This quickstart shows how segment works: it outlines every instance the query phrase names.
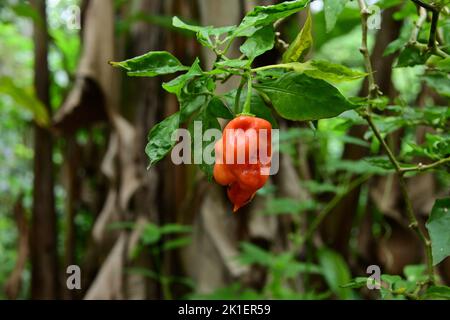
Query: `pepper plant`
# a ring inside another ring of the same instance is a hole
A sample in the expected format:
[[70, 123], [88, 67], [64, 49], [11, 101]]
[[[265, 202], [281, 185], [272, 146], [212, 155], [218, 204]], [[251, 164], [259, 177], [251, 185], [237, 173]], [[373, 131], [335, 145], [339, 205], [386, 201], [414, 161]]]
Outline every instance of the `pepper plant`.
[[[406, 275], [410, 281], [406, 287], [393, 288], [392, 283], [407, 283], [402, 278], [384, 277], [391, 286], [384, 291], [384, 296], [391, 294], [412, 298], [439, 296], [450, 297], [449, 288], [436, 285], [434, 266], [450, 254], [450, 222], [448, 212], [450, 198], [445, 198], [437, 201], [427, 223], [428, 233], [420, 228], [406, 188], [406, 181], [409, 177], [426, 170], [445, 170], [450, 162], [449, 140], [448, 131], [450, 114], [448, 108], [437, 107], [419, 110], [403, 106], [390, 105], [376, 84], [368, 44], [368, 22], [371, 12], [365, 0], [357, 0], [360, 11], [362, 34], [360, 51], [364, 57], [365, 73], [342, 65], [323, 60], [307, 60], [308, 53], [313, 44], [311, 16], [309, 12], [303, 27], [290, 45], [282, 40], [277, 28], [286, 18], [302, 10], [306, 10], [311, 0], [295, 0], [268, 6], [258, 6], [246, 14], [239, 25], [220, 27], [191, 25], [174, 16], [172, 23], [174, 27], [192, 32], [200, 44], [214, 52], [216, 58], [211, 70], [204, 70], [198, 58], [189, 66], [185, 66], [171, 53], [164, 51], [155, 51], [121, 62], [110, 62], [114, 66], [126, 70], [129, 76], [148, 77], [171, 74], [179, 74], [170, 81], [162, 84], [163, 89], [177, 97], [180, 110], [166, 118], [151, 129], [146, 150], [151, 165], [155, 165], [171, 151], [176, 142], [171, 138], [173, 132], [184, 125], [189, 126], [195, 120], [202, 121], [204, 130], [212, 128], [221, 129], [218, 118], [230, 120], [243, 115], [266, 119], [273, 127], [277, 127], [277, 117], [293, 121], [310, 122], [313, 131], [317, 120], [338, 117], [345, 112], [351, 112], [367, 125], [368, 131], [365, 138], [372, 139], [373, 150], [382, 150], [384, 156], [369, 160], [373, 167], [394, 173], [398, 178], [410, 226], [421, 240], [426, 252], [426, 266], [420, 270], [420, 281], [413, 281], [410, 272]], [[439, 37], [438, 28], [442, 16], [448, 15], [448, 0], [428, 1], [412, 0], [418, 7], [417, 20], [407, 37], [402, 36], [388, 47], [386, 54], [400, 51], [397, 67], [424, 65], [423, 79], [443, 95], [447, 95], [449, 64], [449, 49]], [[433, 128], [435, 133], [429, 134], [425, 145], [410, 145], [408, 152], [396, 155], [386, 140], [386, 136], [401, 126], [416, 125], [420, 123]], [[368, 96], [364, 98], [345, 96], [337, 87], [338, 83], [364, 79], [368, 82]], [[325, 1], [325, 16], [327, 28], [331, 30], [347, 1], [343, 0]], [[283, 50], [282, 58], [279, 64], [254, 67], [255, 58], [278, 46]], [[297, 240], [299, 245], [306, 241], [331, 209], [327, 205], [312, 223], [312, 227], [306, 236]], [[227, 82], [232, 78], [239, 78], [237, 88], [225, 94], [217, 94], [216, 89], [217, 84]], [[348, 191], [367, 181], [374, 172], [367, 172], [348, 186]], [[407, 162], [415, 155], [425, 156], [430, 159], [428, 164], [413, 164]], [[200, 168], [210, 179], [213, 175], [213, 165], [200, 164]], [[427, 18], [430, 17], [426, 44], [421, 40]], [[240, 54], [235, 56], [229, 53], [235, 43], [239, 43]], [[366, 283], [357, 279], [346, 287], [358, 287]], [[334, 200], [339, 201], [346, 192], [338, 192]]]

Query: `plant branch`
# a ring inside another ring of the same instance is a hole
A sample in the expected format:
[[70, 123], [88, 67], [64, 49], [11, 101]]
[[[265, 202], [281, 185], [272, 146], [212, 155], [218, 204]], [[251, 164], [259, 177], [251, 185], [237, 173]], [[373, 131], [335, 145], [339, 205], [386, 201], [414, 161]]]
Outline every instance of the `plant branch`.
[[435, 162], [430, 164], [424, 165], [421, 163], [420, 162], [417, 166], [409, 167], [403, 167], [399, 170], [403, 173], [405, 172], [418, 171], [424, 171], [432, 169], [442, 165], [446, 163], [450, 163], [450, 157], [446, 157], [448, 158], [441, 159]]
[[[360, 50], [364, 58], [364, 62], [365, 68], [368, 74], [368, 84], [369, 98], [376, 98], [378, 94], [378, 88], [375, 82], [372, 65], [371, 63], [369, 50], [367, 42], [368, 43], [367, 39], [368, 35], [368, 29], [367, 20], [370, 13], [366, 4], [365, 0], [358, 0], [359, 6], [360, 6], [361, 16], [362, 34], [362, 38]], [[369, 106], [370, 110], [371, 108], [370, 104]]]
[[378, 91], [373, 74], [372, 66], [369, 53], [367, 47], [367, 35], [368, 31], [367, 24], [367, 19], [369, 14], [365, 0], [358, 0], [361, 12], [362, 36], [361, 52], [364, 57], [366, 70], [368, 74], [369, 84], [369, 104], [367, 110], [361, 115], [366, 121], [387, 154], [397, 173], [399, 180], [400, 187], [405, 203], [407, 216], [409, 221], [409, 227], [414, 230], [425, 246], [426, 254], [428, 278], [429, 283], [434, 283], [434, 272], [432, 260], [431, 242], [420, 228], [417, 218], [415, 217], [411, 201], [407, 191], [406, 184], [403, 175], [402, 169], [394, 154], [381, 135], [371, 116], [371, 99], [376, 98], [378, 93]]
[[420, 30], [425, 22], [427, 17], [427, 10], [422, 7], [420, 7], [419, 12], [419, 17], [417, 21], [415, 22], [414, 27], [412, 31], [410, 39], [410, 43], [416, 43], [418, 39], [418, 37]]
[[433, 50], [437, 47], [436, 43], [436, 39], [437, 29], [439, 17], [439, 11], [432, 11], [432, 17], [430, 31], [429, 39], [428, 43], [428, 47], [432, 50]]
[[430, 11], [437, 11], [437, 8], [430, 4], [424, 2], [420, 0], [410, 0], [419, 6], [426, 9]]
[[332, 199], [324, 208], [315, 218], [312, 222], [311, 225], [301, 243], [302, 244], [308, 240], [314, 233], [325, 218], [346, 195], [360, 185], [366, 181], [371, 177], [371, 173], [367, 175], [364, 175], [357, 178], [348, 184], [347, 188], [342, 192], [338, 192]]
[[239, 108], [240, 104], [240, 99], [242, 90], [246, 80], [244, 76], [241, 79], [241, 81], [236, 93], [235, 100], [235, 112], [240, 112]]

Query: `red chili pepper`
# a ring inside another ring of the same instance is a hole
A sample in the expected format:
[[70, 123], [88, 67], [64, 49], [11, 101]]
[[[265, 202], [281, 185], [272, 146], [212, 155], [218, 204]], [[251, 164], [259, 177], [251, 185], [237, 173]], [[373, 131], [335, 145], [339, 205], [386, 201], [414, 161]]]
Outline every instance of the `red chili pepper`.
[[216, 162], [214, 168], [214, 177], [217, 183], [228, 186], [227, 194], [229, 198], [234, 205], [233, 212], [236, 212], [240, 208], [252, 200], [257, 190], [261, 188], [268, 180], [271, 162], [271, 124], [267, 121], [263, 119], [251, 116], [242, 115], [237, 117], [228, 123], [224, 129], [222, 138], [215, 143], [215, 154]]

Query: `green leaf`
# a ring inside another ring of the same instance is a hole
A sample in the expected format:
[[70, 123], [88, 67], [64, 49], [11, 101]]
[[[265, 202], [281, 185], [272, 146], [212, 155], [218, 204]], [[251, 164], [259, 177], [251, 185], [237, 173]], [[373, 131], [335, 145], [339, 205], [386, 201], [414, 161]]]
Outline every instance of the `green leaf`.
[[41, 16], [37, 10], [32, 6], [26, 3], [17, 3], [19, 4], [11, 5], [11, 9], [14, 11], [15, 15], [26, 18], [29, 18], [34, 22], [41, 26], [44, 26], [44, 24]]
[[[273, 68], [291, 70], [299, 73], [303, 73], [313, 78], [320, 79], [333, 83], [337, 83], [347, 81], [359, 80], [368, 74], [366, 73], [351, 69], [343, 65], [323, 60], [310, 60], [303, 63], [297, 62], [293, 62], [274, 65]], [[266, 70], [258, 71], [258, 77], [263, 83], [267, 75]], [[279, 73], [277, 74], [269, 74], [274, 78], [280, 78], [284, 73]], [[273, 71], [277, 69], [269, 69]]]
[[425, 64], [425, 63], [431, 55], [428, 51], [423, 51], [415, 46], [411, 45], [407, 45], [400, 54], [397, 62], [396, 67], [410, 67], [412, 66]]
[[37, 98], [32, 90], [28, 90], [20, 87], [15, 84], [11, 78], [7, 77], [0, 77], [0, 95], [5, 95], [10, 97], [17, 106], [26, 109], [32, 113], [35, 121], [39, 126], [44, 127], [49, 126], [50, 122], [50, 118], [47, 110], [44, 104]]
[[274, 33], [273, 26], [266, 26], [253, 34], [253, 36], [249, 37], [240, 48], [240, 51], [244, 54], [251, 60], [267, 51], [271, 50], [274, 45], [274, 39], [275, 35]]
[[150, 245], [154, 244], [160, 240], [161, 236], [160, 230], [159, 229], [157, 225], [150, 223], [148, 223], [144, 228], [141, 237], [142, 242], [146, 245]]
[[149, 134], [149, 141], [146, 147], [145, 151], [148, 156], [150, 160], [150, 165], [154, 165], [169, 153], [177, 141], [171, 139], [173, 132], [178, 129], [180, 122], [180, 113], [176, 112], [159, 123], [152, 128]]
[[303, 59], [304, 56], [306, 55], [313, 44], [312, 31], [312, 20], [310, 11], [308, 11], [307, 19], [303, 27], [287, 50], [283, 55], [283, 62], [296, 62]]
[[172, 20], [172, 25], [177, 28], [191, 31], [196, 33], [197, 40], [204, 46], [211, 48], [215, 48], [215, 43], [211, 39], [211, 37], [217, 37], [223, 34], [227, 35], [236, 29], [236, 26], [229, 26], [216, 28], [212, 26], [201, 26], [191, 25], [184, 22], [175, 16]]
[[322, 270], [320, 266], [313, 264], [309, 263], [305, 263], [293, 261], [291, 261], [285, 266], [284, 275], [288, 278], [293, 278], [302, 273], [315, 274], [322, 274]]
[[318, 251], [318, 255], [319, 263], [322, 269], [323, 274], [326, 281], [331, 290], [341, 299], [351, 299], [353, 295], [352, 291], [347, 288], [342, 288], [342, 285], [349, 283], [351, 280], [351, 274], [349, 269], [347, 265], [341, 255], [331, 249], [327, 249], [323, 248]]
[[367, 282], [368, 278], [366, 277], [357, 277], [350, 281], [350, 282], [340, 286], [343, 288], [350, 288], [354, 289], [361, 288], [367, 286]]
[[339, 91], [339, 90], [324, 80], [312, 78], [306, 75], [293, 72], [289, 72], [276, 80], [259, 85], [253, 85], [257, 90], [268, 96], [278, 113], [283, 117], [290, 120], [304, 121], [335, 117], [345, 111], [359, 107], [347, 100]]
[[428, 276], [425, 273], [426, 269], [426, 265], [420, 264], [422, 265], [411, 265], [405, 266], [404, 270], [403, 272], [406, 277], [407, 281], [415, 283], [427, 280]]
[[424, 75], [423, 78], [427, 84], [431, 87], [436, 90], [436, 92], [443, 96], [450, 97], [450, 75], [447, 73], [439, 72], [435, 72], [437, 73], [432, 73]]
[[324, 60], [311, 60], [294, 69], [301, 70], [303, 69], [303, 72], [309, 76], [317, 79], [321, 79], [329, 82], [336, 83], [340, 82], [357, 80], [362, 78], [366, 76], [366, 73], [351, 69], [343, 65], [329, 62]]
[[344, 9], [345, 6], [348, 1], [349, 0], [324, 0], [324, 8], [323, 8], [325, 16], [326, 27], [326, 31], [327, 33], [331, 31], [334, 27], [339, 16]]
[[431, 239], [433, 260], [433, 265], [436, 265], [450, 255], [450, 198], [445, 198], [441, 199], [437, 199], [434, 205], [430, 216], [426, 224]]
[[184, 74], [177, 77], [169, 82], [165, 83], [162, 84], [162, 87], [168, 92], [176, 94], [178, 96], [180, 96], [182, 90], [185, 86], [188, 81], [198, 76], [202, 76], [202, 70], [199, 64], [200, 62], [198, 58], [196, 58], [196, 59], [190, 68], [187, 73]]
[[246, 242], [242, 242], [240, 246], [242, 251], [238, 258], [241, 263], [245, 265], [258, 264], [264, 266], [270, 266], [273, 260], [273, 256], [270, 252], [266, 251], [255, 245], [251, 243]]
[[450, 72], [450, 57], [448, 57], [446, 58], [441, 60], [436, 63], [436, 67], [442, 71], [445, 72]]
[[172, 250], [187, 246], [188, 245], [192, 242], [192, 238], [190, 237], [180, 237], [182, 238], [178, 238], [171, 240], [165, 241], [162, 246], [162, 250], [168, 251], [166, 250]]
[[256, 6], [252, 11], [248, 12], [244, 18], [241, 23], [233, 33], [233, 37], [251, 36], [258, 30], [262, 27], [272, 24], [279, 19], [281, 19], [291, 15], [301, 10], [306, 7], [310, 0], [298, 0], [296, 1], [285, 1], [275, 5], [265, 6]]
[[441, 299], [450, 300], [450, 287], [446, 286], [430, 286], [425, 293], [423, 298], [426, 299]]
[[173, 224], [165, 224], [159, 228], [161, 234], [168, 234], [183, 233], [187, 233], [192, 231], [192, 227], [188, 226], [189, 225]]
[[120, 67], [126, 70], [128, 75], [132, 76], [153, 77], [159, 75], [175, 73], [175, 72], [188, 70], [189, 68], [181, 64], [181, 63], [178, 59], [168, 52], [164, 51], [152, 51], [143, 55], [130, 59], [120, 62], [109, 62], [115, 67]]
[[208, 107], [208, 109], [211, 114], [212, 115], [217, 118], [229, 119], [233, 119], [234, 118], [234, 114], [232, 112], [228, 107], [221, 99], [217, 97], [213, 97], [210, 101]]
[[[216, 129], [220, 130], [221, 127], [216, 117], [212, 112], [211, 108], [215, 107], [215, 103], [209, 103], [205, 110], [199, 114], [199, 116], [195, 119], [198, 121], [202, 121], [202, 131], [204, 132], [210, 129]], [[199, 167], [205, 174], [208, 180], [208, 181], [212, 181], [213, 175], [214, 163], [209, 164], [203, 161], [199, 165]], [[203, 154], [204, 149], [212, 143], [216, 142], [212, 139], [210, 139], [214, 141], [202, 141], [202, 143], [197, 146], [194, 142], [194, 152], [197, 152], [199, 154]], [[214, 150], [211, 151], [214, 157]]]
[[180, 105], [180, 123], [183, 123], [187, 121], [194, 114], [199, 110], [205, 105], [207, 99], [205, 96], [199, 95], [190, 95], [181, 100]]
[[298, 200], [290, 198], [276, 198], [272, 199], [269, 199], [266, 204], [266, 208], [260, 213], [267, 215], [292, 214], [298, 214], [307, 210], [312, 210], [317, 208], [317, 203], [311, 200], [307, 201], [303, 201], [299, 202]]

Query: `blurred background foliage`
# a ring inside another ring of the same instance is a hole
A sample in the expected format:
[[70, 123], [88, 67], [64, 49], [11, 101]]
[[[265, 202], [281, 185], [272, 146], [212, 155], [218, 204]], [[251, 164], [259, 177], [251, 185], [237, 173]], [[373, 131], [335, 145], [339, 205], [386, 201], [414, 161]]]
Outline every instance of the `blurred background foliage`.
[[[182, 174], [183, 202], [166, 206], [167, 211], [178, 210], [145, 223], [137, 245], [128, 253], [132, 262], [145, 254], [144, 263], [136, 266], [126, 262], [123, 274], [145, 277], [152, 289], [140, 298], [186, 298], [249, 299], [259, 298], [290, 299], [341, 299], [380, 298], [376, 293], [341, 286], [364, 274], [368, 264], [381, 264], [383, 272], [400, 275], [385, 278], [386, 283], [416, 283], [424, 273], [423, 257], [417, 257], [417, 244], [408, 245], [412, 236], [395, 222], [402, 209], [402, 201], [394, 197], [396, 185], [390, 183], [393, 171], [380, 153], [380, 146], [371, 134], [355, 134], [364, 123], [352, 110], [336, 118], [320, 120], [313, 129], [307, 125], [281, 122], [281, 153], [290, 159], [299, 178], [286, 183], [299, 183], [307, 197], [300, 199], [290, 192], [283, 192], [277, 177], [257, 193], [262, 203], [252, 210], [252, 215], [282, 221], [273, 233], [282, 240], [255, 238], [245, 236], [248, 211], [227, 218], [238, 220], [244, 231], [237, 229], [238, 255], [226, 258], [248, 271], [224, 276], [225, 284], [214, 289], [202, 290], [193, 276], [196, 265], [179, 267], [184, 263], [195, 264], [195, 260], [179, 258], [179, 251], [192, 243], [200, 232], [207, 233], [201, 225], [189, 223], [201, 209], [195, 189], [206, 190], [199, 182], [199, 172], [188, 166]], [[38, 13], [25, 1], [6, 0], [0, 3], [0, 289], [16, 267], [19, 234], [12, 211], [19, 200], [29, 221], [33, 203], [33, 121], [45, 127], [51, 125], [52, 117], [35, 95], [33, 83], [33, 23], [43, 23]], [[384, 114], [375, 118], [384, 136], [393, 137], [401, 162], [410, 163], [417, 159], [437, 160], [450, 154], [448, 131], [450, 85], [446, 82], [423, 81], [424, 65], [395, 69], [391, 64], [392, 75], [382, 87], [394, 92]], [[164, 46], [178, 52], [182, 61], [200, 52], [192, 43], [192, 35], [171, 28], [171, 15], [179, 15], [199, 24], [206, 24], [186, 3], [171, 1], [171, 5], [149, 5], [147, 1], [115, 1], [115, 32], [119, 54], [129, 57], [139, 50], [139, 39], [134, 33], [136, 28], [147, 28], [152, 32], [164, 32]], [[83, 46], [80, 30], [69, 30], [64, 24], [65, 11], [73, 4], [84, 9], [88, 6], [80, 0], [50, 0], [46, 2], [49, 39], [50, 107], [54, 114], [58, 111], [74, 85]], [[311, 4], [314, 46], [310, 56], [364, 71], [363, 57], [359, 52], [361, 37], [360, 15], [356, 1], [348, 2], [331, 31], [327, 32], [322, 0]], [[77, 128], [74, 138], [83, 157], [91, 155], [95, 164], [79, 164], [77, 173], [88, 197], [106, 198], [105, 182], [100, 173], [100, 162], [110, 140], [111, 123]], [[84, 203], [79, 197], [73, 224], [76, 231], [75, 262], [80, 265], [93, 253], [95, 263], [90, 278], [83, 280], [83, 294], [101, 272], [111, 244], [91, 252], [93, 228], [101, 207]], [[57, 255], [60, 261], [60, 278], [65, 279], [64, 255], [66, 251], [68, 194], [64, 179], [68, 140], [65, 136], [56, 136], [52, 152], [57, 230]], [[389, 14], [382, 17], [398, 27], [399, 37], [385, 44], [385, 52], [376, 59], [394, 57], [407, 41], [417, 17], [417, 8], [412, 1], [381, 0], [373, 2]], [[137, 105], [146, 99], [168, 99], [157, 86], [143, 86], [137, 80], [124, 79], [121, 85], [123, 101], [118, 111], [131, 121], [135, 121]], [[430, 202], [450, 191], [450, 175], [448, 167], [433, 172], [430, 179], [420, 183], [430, 184], [433, 198], [415, 204], [415, 208], [431, 210]], [[178, 201], [180, 191], [172, 181], [159, 186], [156, 202]], [[109, 232], [131, 232], [135, 227], [132, 203], [121, 222], [110, 223]], [[288, 42], [293, 41], [305, 18], [301, 15], [283, 23], [282, 35]], [[31, 264], [29, 260], [21, 274], [22, 284], [17, 298], [31, 298]], [[346, 97], [361, 95], [364, 80], [336, 84]], [[348, 232], [341, 221], [326, 219], [344, 200], [339, 219], [349, 220]], [[446, 44], [450, 43], [450, 21], [447, 14], [440, 25]], [[416, 138], [424, 123], [434, 128], [419, 143]], [[370, 252], [360, 252], [362, 238], [371, 238]], [[429, 26], [427, 21], [418, 38], [426, 43]], [[406, 298], [401, 295], [392, 295], [392, 288], [381, 293], [384, 298]], [[377, 39], [376, 30], [369, 33], [369, 45], [373, 48]], [[174, 175], [165, 176], [160, 170], [160, 180], [174, 181]], [[140, 96], [137, 90], [153, 90], [147, 98]], [[358, 149], [356, 155], [348, 156], [350, 144]], [[441, 281], [449, 281], [448, 260], [443, 262], [448, 271]], [[208, 6], [201, 2], [194, 7], [200, 12]], [[344, 240], [338, 240], [340, 231], [349, 233]], [[268, 59], [277, 59], [280, 55], [274, 50]], [[236, 0], [244, 10], [249, 5]], [[401, 261], [386, 261], [400, 255]], [[159, 107], [158, 116], [168, 113]], [[0, 298], [8, 298], [1, 288]], [[177, 171], [164, 164], [166, 171]], [[83, 297], [75, 294], [64, 297], [78, 298]], [[421, 104], [420, 108], [405, 108]], [[346, 210], [354, 211], [344, 217]], [[185, 211], [188, 217], [179, 218]], [[145, 201], [142, 196], [134, 201]], [[217, 223], [231, 224], [226, 220]], [[212, 241], [204, 237], [200, 241]]]

